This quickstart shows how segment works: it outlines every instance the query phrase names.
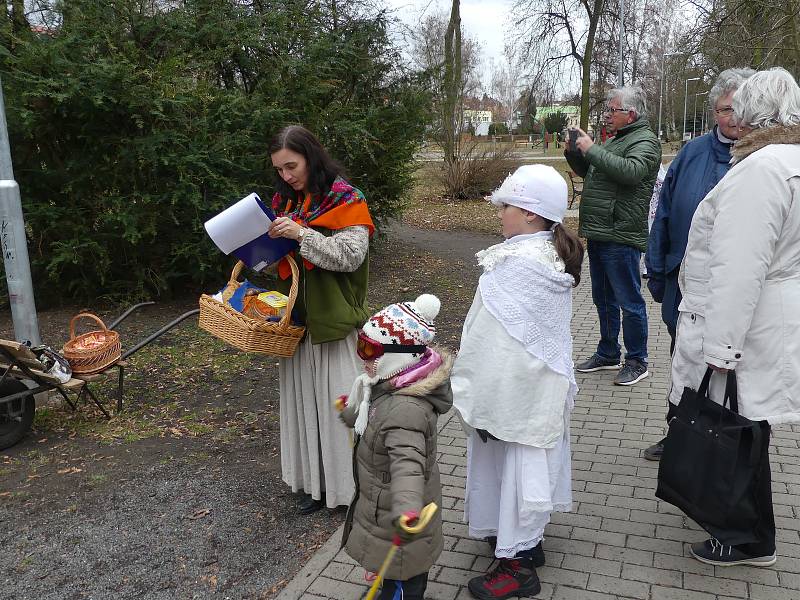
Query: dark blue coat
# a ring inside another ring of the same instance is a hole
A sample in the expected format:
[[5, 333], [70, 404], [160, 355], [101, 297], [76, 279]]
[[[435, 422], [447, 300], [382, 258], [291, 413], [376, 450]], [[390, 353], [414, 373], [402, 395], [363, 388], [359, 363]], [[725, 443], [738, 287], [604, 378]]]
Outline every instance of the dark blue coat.
[[651, 277], [664, 279], [665, 287], [662, 309], [662, 319], [674, 335], [681, 295], [678, 285], [679, 268], [685, 252], [690, 225], [696, 208], [706, 195], [722, 178], [730, 168], [730, 146], [719, 141], [716, 126], [713, 131], [687, 143], [670, 165], [662, 187], [657, 210], [649, 235], [646, 256], [647, 270]]

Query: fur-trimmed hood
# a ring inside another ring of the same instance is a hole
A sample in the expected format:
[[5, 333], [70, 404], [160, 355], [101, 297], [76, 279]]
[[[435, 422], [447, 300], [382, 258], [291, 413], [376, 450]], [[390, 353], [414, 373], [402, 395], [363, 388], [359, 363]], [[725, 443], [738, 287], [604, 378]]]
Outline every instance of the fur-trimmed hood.
[[387, 381], [377, 384], [373, 390], [373, 397], [388, 391], [394, 394], [423, 398], [431, 403], [438, 414], [443, 414], [449, 411], [453, 402], [450, 384], [450, 376], [454, 361], [454, 355], [449, 351], [441, 347], [429, 346], [439, 354], [443, 363], [426, 377], [406, 387], [400, 388], [395, 388]]
[[[439, 388], [449, 380], [454, 361], [454, 357], [451, 352], [443, 348], [437, 347], [430, 347], [439, 354], [443, 363], [426, 377], [398, 391], [406, 395], [420, 397], [426, 396], [434, 393]], [[446, 412], [446, 410], [437, 412]]]
[[731, 151], [732, 157], [731, 164], [736, 164], [748, 156], [765, 147], [772, 144], [800, 144], [800, 125], [784, 126], [762, 128], [753, 130], [742, 138], [736, 141]]

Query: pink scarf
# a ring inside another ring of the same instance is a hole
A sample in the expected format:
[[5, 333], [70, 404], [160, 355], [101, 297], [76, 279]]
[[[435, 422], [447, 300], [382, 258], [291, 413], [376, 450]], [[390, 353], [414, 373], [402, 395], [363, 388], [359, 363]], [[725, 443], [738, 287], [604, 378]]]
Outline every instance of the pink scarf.
[[390, 380], [390, 384], [396, 388], [400, 388], [407, 387], [416, 382], [426, 377], [442, 364], [441, 356], [435, 351], [428, 347], [420, 361], [410, 366], [402, 371]]

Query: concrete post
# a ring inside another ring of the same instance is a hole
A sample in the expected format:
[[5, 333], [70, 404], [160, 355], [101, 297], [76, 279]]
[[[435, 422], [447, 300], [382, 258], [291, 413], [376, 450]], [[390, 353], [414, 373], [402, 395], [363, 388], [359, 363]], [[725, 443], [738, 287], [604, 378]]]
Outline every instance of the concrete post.
[[34, 298], [26, 236], [19, 189], [18, 185], [14, 179], [1, 81], [0, 84], [0, 247], [3, 257], [14, 329], [16, 340], [20, 342], [29, 341], [34, 346], [41, 344]]

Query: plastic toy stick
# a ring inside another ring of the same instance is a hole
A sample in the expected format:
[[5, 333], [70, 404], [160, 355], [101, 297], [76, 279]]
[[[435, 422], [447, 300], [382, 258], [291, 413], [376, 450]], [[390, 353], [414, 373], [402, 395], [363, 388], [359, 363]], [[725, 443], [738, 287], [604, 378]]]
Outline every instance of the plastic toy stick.
[[[407, 515], [402, 515], [399, 520], [400, 526], [404, 532], [411, 535], [415, 535], [423, 531], [430, 522], [438, 508], [437, 504], [433, 502], [424, 507], [416, 520], [416, 524], [412, 526], [407, 525], [410, 519]], [[395, 535], [391, 546], [366, 597], [366, 600], [374, 600], [380, 586], [397, 550], [403, 543], [399, 535]]]

